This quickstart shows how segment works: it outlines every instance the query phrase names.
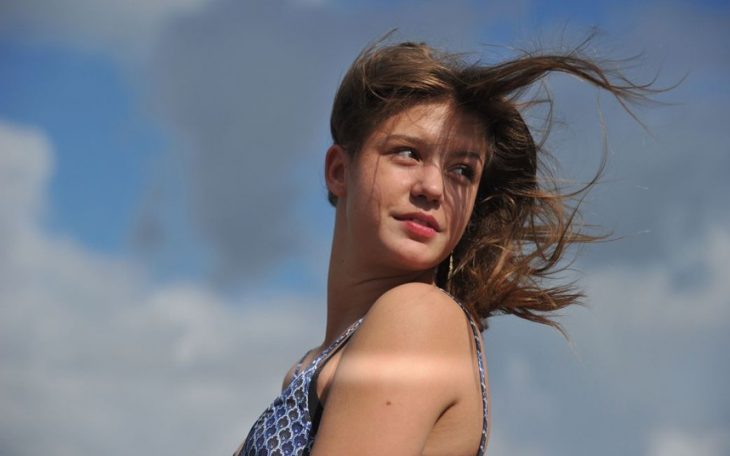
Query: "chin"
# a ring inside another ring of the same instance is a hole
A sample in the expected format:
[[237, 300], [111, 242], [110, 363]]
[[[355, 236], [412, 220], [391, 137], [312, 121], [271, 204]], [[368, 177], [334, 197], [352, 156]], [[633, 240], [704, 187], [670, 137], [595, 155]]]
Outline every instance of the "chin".
[[433, 255], [424, 255], [423, 253], [413, 252], [400, 252], [397, 256], [397, 262], [400, 267], [406, 270], [413, 271], [424, 271], [435, 268], [440, 262], [439, 258], [438, 258]]
[[427, 244], [417, 241], [402, 238], [388, 242], [382, 243], [383, 253], [380, 257], [380, 260], [385, 262], [389, 267], [393, 267], [399, 270], [413, 272], [426, 271], [437, 267], [446, 255], [446, 246], [442, 246], [437, 243]]

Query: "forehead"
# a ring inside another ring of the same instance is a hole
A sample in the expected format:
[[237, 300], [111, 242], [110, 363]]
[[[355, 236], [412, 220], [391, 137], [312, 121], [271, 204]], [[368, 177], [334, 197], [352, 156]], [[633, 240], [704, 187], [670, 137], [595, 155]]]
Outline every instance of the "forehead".
[[409, 138], [429, 146], [441, 146], [446, 149], [462, 149], [476, 152], [482, 155], [486, 154], [486, 139], [485, 128], [482, 121], [476, 116], [455, 108], [452, 102], [432, 102], [418, 104], [402, 111], [386, 119], [375, 128], [367, 142], [374, 141], [378, 143], [394, 138]]

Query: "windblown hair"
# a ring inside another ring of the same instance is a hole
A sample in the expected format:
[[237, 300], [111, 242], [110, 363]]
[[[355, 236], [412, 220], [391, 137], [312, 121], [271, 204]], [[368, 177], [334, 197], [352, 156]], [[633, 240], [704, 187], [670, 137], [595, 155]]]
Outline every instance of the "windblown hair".
[[[569, 245], [599, 240], [602, 236], [588, 233], [580, 224], [578, 209], [580, 197], [595, 184], [601, 172], [578, 190], [568, 191], [561, 188], [547, 164], [551, 158], [544, 146], [544, 140], [536, 141], [521, 112], [539, 102], [522, 100], [528, 90], [551, 72], [568, 73], [609, 92], [628, 110], [627, 102], [644, 101], [652, 90], [649, 86], [631, 83], [618, 72], [606, 69], [594, 61], [581, 56], [581, 46], [563, 54], [525, 54], [512, 60], [489, 66], [467, 61], [465, 56], [436, 50], [423, 43], [406, 42], [393, 45], [373, 44], [360, 54], [344, 77], [335, 98], [331, 118], [331, 132], [334, 143], [341, 145], [349, 154], [356, 155], [375, 128], [387, 118], [420, 103], [436, 101], [451, 101], [459, 110], [480, 118], [487, 140], [488, 154], [471, 217], [464, 234], [454, 251], [438, 268], [437, 284], [459, 299], [485, 328], [487, 318], [496, 314], [509, 314], [562, 329], [552, 317], [555, 311], [580, 301], [583, 295], [572, 283], [551, 285], [551, 280], [564, 269], [562, 258]], [[546, 123], [549, 127], [552, 102], [548, 95], [549, 108]], [[329, 201], [335, 206], [336, 198], [330, 192]]]

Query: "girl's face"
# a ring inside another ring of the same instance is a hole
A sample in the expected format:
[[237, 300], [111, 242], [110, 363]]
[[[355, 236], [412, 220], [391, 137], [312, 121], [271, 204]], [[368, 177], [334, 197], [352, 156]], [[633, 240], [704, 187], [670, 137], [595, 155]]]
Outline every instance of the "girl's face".
[[477, 118], [454, 109], [451, 102], [432, 102], [417, 105], [387, 119], [378, 126], [368, 138], [346, 173], [345, 192], [345, 215], [353, 249], [370, 265], [400, 271], [423, 271], [433, 268], [449, 255], [459, 241], [470, 218], [487, 152], [483, 130]]

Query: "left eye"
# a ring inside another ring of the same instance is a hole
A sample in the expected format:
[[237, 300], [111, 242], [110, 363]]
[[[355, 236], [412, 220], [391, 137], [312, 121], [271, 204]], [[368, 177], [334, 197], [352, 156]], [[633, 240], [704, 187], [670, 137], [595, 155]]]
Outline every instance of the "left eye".
[[452, 168], [452, 172], [467, 179], [470, 181], [474, 180], [475, 173], [472, 167], [468, 165], [459, 165]]

